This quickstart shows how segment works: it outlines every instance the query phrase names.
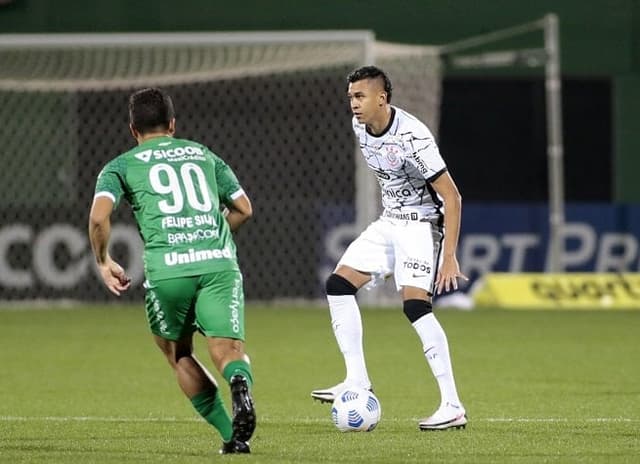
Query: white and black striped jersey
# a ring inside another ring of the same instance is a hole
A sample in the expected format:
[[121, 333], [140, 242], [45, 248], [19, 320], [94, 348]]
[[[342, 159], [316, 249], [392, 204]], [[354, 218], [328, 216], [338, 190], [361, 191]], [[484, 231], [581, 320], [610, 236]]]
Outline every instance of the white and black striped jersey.
[[363, 155], [369, 167], [375, 172], [381, 188], [382, 197], [383, 215], [400, 219], [419, 220], [426, 219], [437, 224], [442, 222], [442, 201], [430, 184], [447, 170], [446, 166], [433, 136], [429, 129], [415, 117], [399, 108], [391, 106], [392, 112], [390, 123], [381, 135], [375, 136], [368, 132], [364, 124], [360, 124], [354, 116], [353, 121], [353, 128]]

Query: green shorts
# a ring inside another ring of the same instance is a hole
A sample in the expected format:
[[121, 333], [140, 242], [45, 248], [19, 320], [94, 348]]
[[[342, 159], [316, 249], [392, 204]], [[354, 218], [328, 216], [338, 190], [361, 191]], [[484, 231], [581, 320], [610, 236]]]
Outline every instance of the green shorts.
[[226, 271], [194, 276], [159, 280], [145, 283], [146, 292], [145, 303], [148, 322], [152, 333], [166, 339], [176, 341], [192, 335], [197, 329], [207, 336], [244, 340], [244, 299], [242, 274], [238, 271]]

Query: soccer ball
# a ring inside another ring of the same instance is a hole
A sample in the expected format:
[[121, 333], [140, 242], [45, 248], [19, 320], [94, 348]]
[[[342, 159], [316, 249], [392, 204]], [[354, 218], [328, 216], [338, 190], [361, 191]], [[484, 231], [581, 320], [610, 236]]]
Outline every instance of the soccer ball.
[[335, 399], [332, 406], [331, 413], [333, 422], [338, 429], [343, 432], [367, 431], [372, 431], [377, 425], [381, 416], [381, 406], [379, 400], [371, 391], [361, 388], [353, 387], [355, 388], [349, 388], [340, 393]]

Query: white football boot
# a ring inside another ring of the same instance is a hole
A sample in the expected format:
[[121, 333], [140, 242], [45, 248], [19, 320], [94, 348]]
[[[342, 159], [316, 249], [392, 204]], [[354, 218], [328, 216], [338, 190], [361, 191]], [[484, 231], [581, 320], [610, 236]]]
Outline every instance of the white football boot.
[[440, 406], [436, 412], [431, 416], [427, 418], [419, 420], [418, 424], [420, 430], [444, 430], [452, 428], [459, 429], [464, 429], [468, 422], [466, 411], [462, 405], [455, 405], [450, 403], [446, 403]]
[[[332, 403], [339, 394], [350, 387], [355, 387], [355, 385], [342, 382], [334, 386], [324, 389], [318, 389], [311, 392], [311, 397], [316, 400], [320, 401], [322, 403]], [[371, 386], [363, 386], [362, 388], [372, 391]]]

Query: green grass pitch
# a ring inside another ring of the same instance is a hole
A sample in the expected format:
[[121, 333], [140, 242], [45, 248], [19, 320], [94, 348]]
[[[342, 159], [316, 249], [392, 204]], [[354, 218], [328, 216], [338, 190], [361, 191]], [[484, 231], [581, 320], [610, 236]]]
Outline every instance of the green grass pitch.
[[[176, 385], [171, 371], [149, 336], [141, 305], [44, 309], [0, 309], [0, 463], [208, 463], [212, 462], [293, 463], [583, 463], [640, 462], [640, 312], [441, 311], [437, 314], [448, 335], [458, 387], [471, 419], [465, 431], [419, 432], [416, 421], [434, 410], [438, 401], [437, 388], [422, 354], [419, 340], [399, 308], [363, 310], [368, 365], [383, 411], [382, 421], [374, 432], [343, 434], [332, 427], [329, 406], [311, 401], [309, 391], [341, 380], [345, 371], [331, 329], [327, 310], [319, 308], [247, 306], [248, 347], [256, 380], [254, 392], [259, 420], [249, 456], [218, 456], [219, 436], [197, 416]], [[210, 367], [201, 338], [197, 338], [197, 353]], [[222, 389], [228, 405], [227, 387]]]

